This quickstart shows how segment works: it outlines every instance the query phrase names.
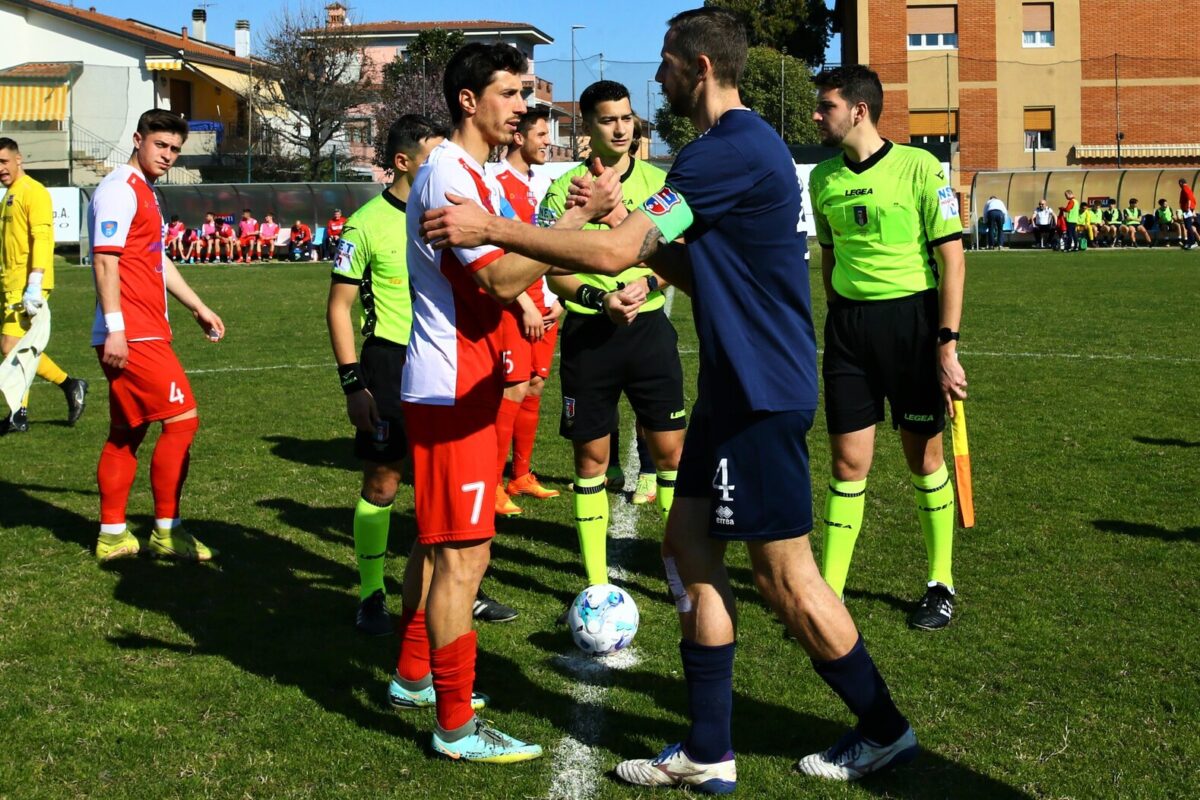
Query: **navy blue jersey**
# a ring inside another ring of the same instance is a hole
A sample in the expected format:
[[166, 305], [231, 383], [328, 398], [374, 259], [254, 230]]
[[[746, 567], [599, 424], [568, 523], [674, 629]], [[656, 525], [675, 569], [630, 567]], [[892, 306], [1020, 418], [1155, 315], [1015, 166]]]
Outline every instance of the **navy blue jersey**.
[[802, 195], [794, 164], [785, 143], [759, 115], [745, 108], [726, 111], [717, 124], [679, 152], [663, 190], [647, 199], [642, 208], [669, 241], [683, 234], [693, 269], [693, 313], [700, 344], [699, 397], [717, 412], [815, 410], [817, 405], [816, 341], [812, 322], [806, 235], [802, 223]]

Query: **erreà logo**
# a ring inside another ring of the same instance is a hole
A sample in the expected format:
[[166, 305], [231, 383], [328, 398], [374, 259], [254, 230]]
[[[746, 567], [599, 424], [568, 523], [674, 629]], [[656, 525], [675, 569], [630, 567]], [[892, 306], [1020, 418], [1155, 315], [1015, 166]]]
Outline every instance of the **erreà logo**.
[[115, 235], [118, 229], [118, 222], [110, 220], [108, 221], [102, 221], [100, 227], [101, 234], [106, 238], [110, 238]]
[[668, 186], [664, 186], [661, 190], [647, 199], [643, 205], [644, 210], [653, 215], [660, 216], [665, 215], [673, 207], [682, 202], [682, 198], [673, 190]]

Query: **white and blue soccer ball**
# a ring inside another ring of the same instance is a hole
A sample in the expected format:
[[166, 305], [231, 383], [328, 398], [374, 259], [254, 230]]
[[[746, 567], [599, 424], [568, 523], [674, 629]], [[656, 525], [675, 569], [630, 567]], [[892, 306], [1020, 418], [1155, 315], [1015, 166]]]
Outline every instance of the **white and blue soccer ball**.
[[568, 625], [577, 646], [589, 655], [604, 655], [616, 652], [628, 646], [632, 641], [638, 629], [640, 616], [637, 606], [631, 596], [622, 589], [611, 584], [599, 584], [590, 586], [578, 595], [572, 603], [568, 612]]

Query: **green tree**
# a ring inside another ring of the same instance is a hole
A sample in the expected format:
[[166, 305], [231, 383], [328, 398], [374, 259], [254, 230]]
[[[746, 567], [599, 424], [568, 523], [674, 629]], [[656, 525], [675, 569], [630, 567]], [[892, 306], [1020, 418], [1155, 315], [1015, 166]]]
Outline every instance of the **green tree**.
[[466, 43], [463, 31], [435, 28], [421, 31], [407, 49], [403, 57], [399, 56], [383, 67], [380, 100], [375, 110], [375, 147], [377, 164], [384, 167], [391, 166], [385, 163], [386, 134], [394, 121], [403, 115], [413, 113], [422, 114], [447, 126], [450, 121], [442, 86], [445, 66], [454, 53]]
[[[789, 145], [814, 143], [818, 141], [816, 129], [811, 117], [815, 102], [815, 94], [810, 80], [811, 74], [808, 68], [801, 60], [767, 47], [750, 47], [745, 71], [739, 88], [743, 102], [758, 113], [778, 131], [780, 130], [782, 97], [782, 137]], [[664, 104], [655, 113], [655, 123], [658, 134], [674, 155], [698, 135], [689, 119], [673, 115]]]
[[831, 30], [832, 13], [822, 0], [705, 0], [705, 5], [727, 8], [741, 16], [747, 27], [751, 46], [763, 46], [786, 52], [798, 58], [811, 67], [823, 64]]

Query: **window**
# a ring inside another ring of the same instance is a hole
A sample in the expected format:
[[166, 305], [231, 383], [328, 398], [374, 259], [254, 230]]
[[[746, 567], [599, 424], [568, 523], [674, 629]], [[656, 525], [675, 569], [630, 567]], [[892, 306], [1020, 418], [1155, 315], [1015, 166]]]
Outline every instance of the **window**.
[[907, 11], [908, 49], [958, 49], [956, 6], [908, 6]]
[[1054, 108], [1025, 108], [1024, 113], [1025, 147], [1026, 152], [1037, 150], [1055, 150], [1054, 122]]
[[1023, 47], [1029, 48], [1054, 46], [1053, 3], [1024, 3], [1022, 7], [1023, 19]]
[[353, 144], [361, 144], [368, 145], [373, 144], [371, 132], [371, 120], [364, 118], [347, 119], [343, 126], [347, 142]]
[[958, 111], [942, 109], [926, 111], [911, 111], [909, 115], [910, 143], [915, 144], [927, 144], [957, 142]]

